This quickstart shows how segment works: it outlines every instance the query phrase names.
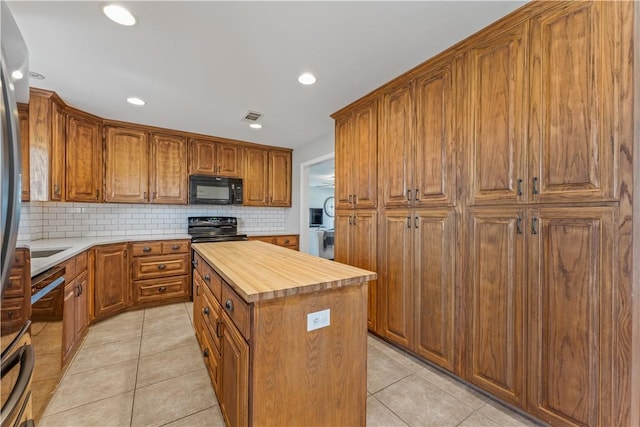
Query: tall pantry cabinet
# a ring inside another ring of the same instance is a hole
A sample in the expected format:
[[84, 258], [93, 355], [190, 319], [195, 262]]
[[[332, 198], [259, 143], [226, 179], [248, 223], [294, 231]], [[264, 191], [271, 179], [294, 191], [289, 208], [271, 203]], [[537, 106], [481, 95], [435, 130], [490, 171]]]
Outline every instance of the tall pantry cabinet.
[[[633, 205], [633, 194], [639, 195], [640, 167], [632, 155], [640, 149], [640, 77], [640, 7], [635, 2], [532, 2], [333, 115], [336, 120], [336, 166], [340, 165], [349, 151], [342, 146], [355, 136], [344, 126], [366, 100], [378, 99], [377, 132], [369, 141], [378, 143], [377, 265], [378, 277], [374, 333], [447, 370], [551, 425], [640, 425], [640, 241], [633, 239], [634, 226], [640, 228], [640, 207]], [[336, 221], [336, 254], [339, 247], [344, 221]], [[349, 175], [337, 167], [336, 184]]]

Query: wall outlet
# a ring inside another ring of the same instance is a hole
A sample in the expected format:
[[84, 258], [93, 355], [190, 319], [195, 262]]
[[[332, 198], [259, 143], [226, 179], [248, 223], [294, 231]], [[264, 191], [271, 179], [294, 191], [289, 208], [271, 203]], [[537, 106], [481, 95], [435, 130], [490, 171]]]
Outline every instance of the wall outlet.
[[330, 325], [330, 309], [326, 309], [318, 312], [310, 313], [307, 316], [307, 331], [310, 331], [326, 327]]

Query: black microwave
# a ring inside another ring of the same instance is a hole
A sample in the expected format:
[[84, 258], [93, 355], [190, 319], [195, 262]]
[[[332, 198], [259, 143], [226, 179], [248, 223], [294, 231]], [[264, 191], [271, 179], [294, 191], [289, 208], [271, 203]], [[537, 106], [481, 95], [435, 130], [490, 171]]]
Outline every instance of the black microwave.
[[231, 205], [238, 205], [243, 203], [242, 179], [238, 178], [233, 178], [198, 175], [191, 175], [189, 178], [189, 204]]

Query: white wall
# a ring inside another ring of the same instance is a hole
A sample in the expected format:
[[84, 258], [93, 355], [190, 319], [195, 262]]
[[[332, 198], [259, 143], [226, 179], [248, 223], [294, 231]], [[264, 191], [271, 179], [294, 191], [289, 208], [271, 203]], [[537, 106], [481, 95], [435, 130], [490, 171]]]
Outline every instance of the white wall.
[[[324, 203], [327, 197], [333, 197], [335, 192], [334, 188], [320, 187], [309, 187], [309, 208], [324, 208]], [[333, 228], [334, 224], [334, 218], [328, 216], [323, 210], [323, 226], [326, 228]]]
[[301, 176], [300, 172], [302, 163], [330, 154], [334, 152], [334, 135], [333, 132], [324, 136], [310, 143], [293, 150], [292, 165], [292, 208], [286, 210], [285, 228], [292, 233], [300, 233], [300, 190]]

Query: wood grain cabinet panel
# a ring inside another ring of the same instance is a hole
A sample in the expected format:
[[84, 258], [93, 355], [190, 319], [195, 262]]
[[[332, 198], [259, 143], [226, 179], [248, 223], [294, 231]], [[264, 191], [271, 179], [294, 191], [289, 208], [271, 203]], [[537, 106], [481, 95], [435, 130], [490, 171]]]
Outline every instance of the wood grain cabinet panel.
[[147, 132], [135, 129], [116, 127], [107, 127], [105, 139], [105, 201], [112, 202], [144, 203], [148, 202], [149, 176], [149, 158], [150, 146]]
[[532, 181], [531, 197], [534, 201], [545, 202], [613, 200], [616, 171], [613, 154], [618, 152], [618, 130], [609, 118], [616, 115], [616, 100], [614, 96], [618, 79], [613, 78], [617, 49], [614, 39], [604, 37], [605, 26], [613, 24], [603, 22], [604, 8], [612, 5], [599, 2], [581, 2], [573, 4], [566, 4], [536, 16], [532, 21], [531, 36], [531, 59], [530, 156], [529, 174]]
[[287, 207], [291, 206], [291, 184], [292, 162], [291, 151], [286, 150], [270, 150], [245, 146], [244, 155], [243, 206], [278, 206]]
[[553, 424], [577, 426], [590, 425], [611, 425], [607, 409], [612, 402], [612, 376], [613, 326], [611, 317], [614, 310], [612, 294], [614, 208], [550, 208], [531, 211], [529, 282], [529, 381], [528, 410], [545, 421]]
[[527, 60], [527, 24], [521, 24], [512, 28], [498, 32], [469, 51], [468, 67], [470, 71], [467, 82], [469, 90], [468, 101], [469, 107], [468, 148], [468, 190], [469, 204], [515, 203], [528, 200], [526, 196], [527, 182], [525, 162], [526, 148], [526, 105], [528, 81], [526, 74]]
[[337, 208], [375, 208], [377, 204], [377, 155], [378, 151], [377, 142], [377, 114], [378, 102], [376, 98], [365, 102], [345, 115], [336, 118], [335, 137], [336, 154], [335, 167], [335, 195]]
[[247, 343], [240, 334], [224, 311], [222, 314], [223, 330], [221, 341], [222, 348], [221, 355], [221, 387], [220, 406], [226, 425], [240, 427], [248, 425], [249, 347]]
[[243, 150], [241, 144], [227, 143], [206, 139], [189, 139], [189, 154], [190, 174], [201, 175], [236, 177], [242, 177], [242, 156]]
[[20, 138], [21, 156], [21, 171], [22, 175], [21, 190], [21, 201], [30, 201], [30, 177], [29, 130], [29, 109], [28, 105], [19, 103], [18, 106]]
[[52, 105], [51, 125], [52, 129], [50, 171], [50, 180], [51, 185], [50, 192], [50, 201], [66, 201], [66, 183], [67, 179], [66, 160], [66, 152], [67, 148], [66, 141], [66, 116], [63, 107], [54, 102]]
[[290, 151], [283, 151], [269, 150], [269, 186], [271, 195], [269, 202], [269, 206], [280, 206], [284, 207], [291, 206], [291, 193], [292, 159]]
[[99, 119], [69, 112], [67, 116], [66, 129], [66, 152], [74, 154], [66, 157], [66, 201], [91, 202], [98, 202], [102, 200], [103, 166], [101, 127], [101, 123]]
[[523, 210], [511, 207], [474, 209], [468, 213], [467, 240], [467, 251], [470, 262], [466, 270], [468, 288], [467, 357], [467, 379], [504, 400], [516, 405], [522, 405], [525, 389], [525, 364], [524, 359], [526, 278], [525, 273], [525, 236], [526, 218]]
[[94, 317], [98, 319], [107, 317], [125, 310], [128, 306], [131, 298], [130, 285], [128, 247], [128, 243], [100, 246], [94, 248], [95, 256], [94, 299]]
[[187, 143], [186, 138], [180, 136], [153, 134], [152, 141], [150, 168], [150, 203], [167, 204], [187, 204], [188, 190], [187, 157]]

